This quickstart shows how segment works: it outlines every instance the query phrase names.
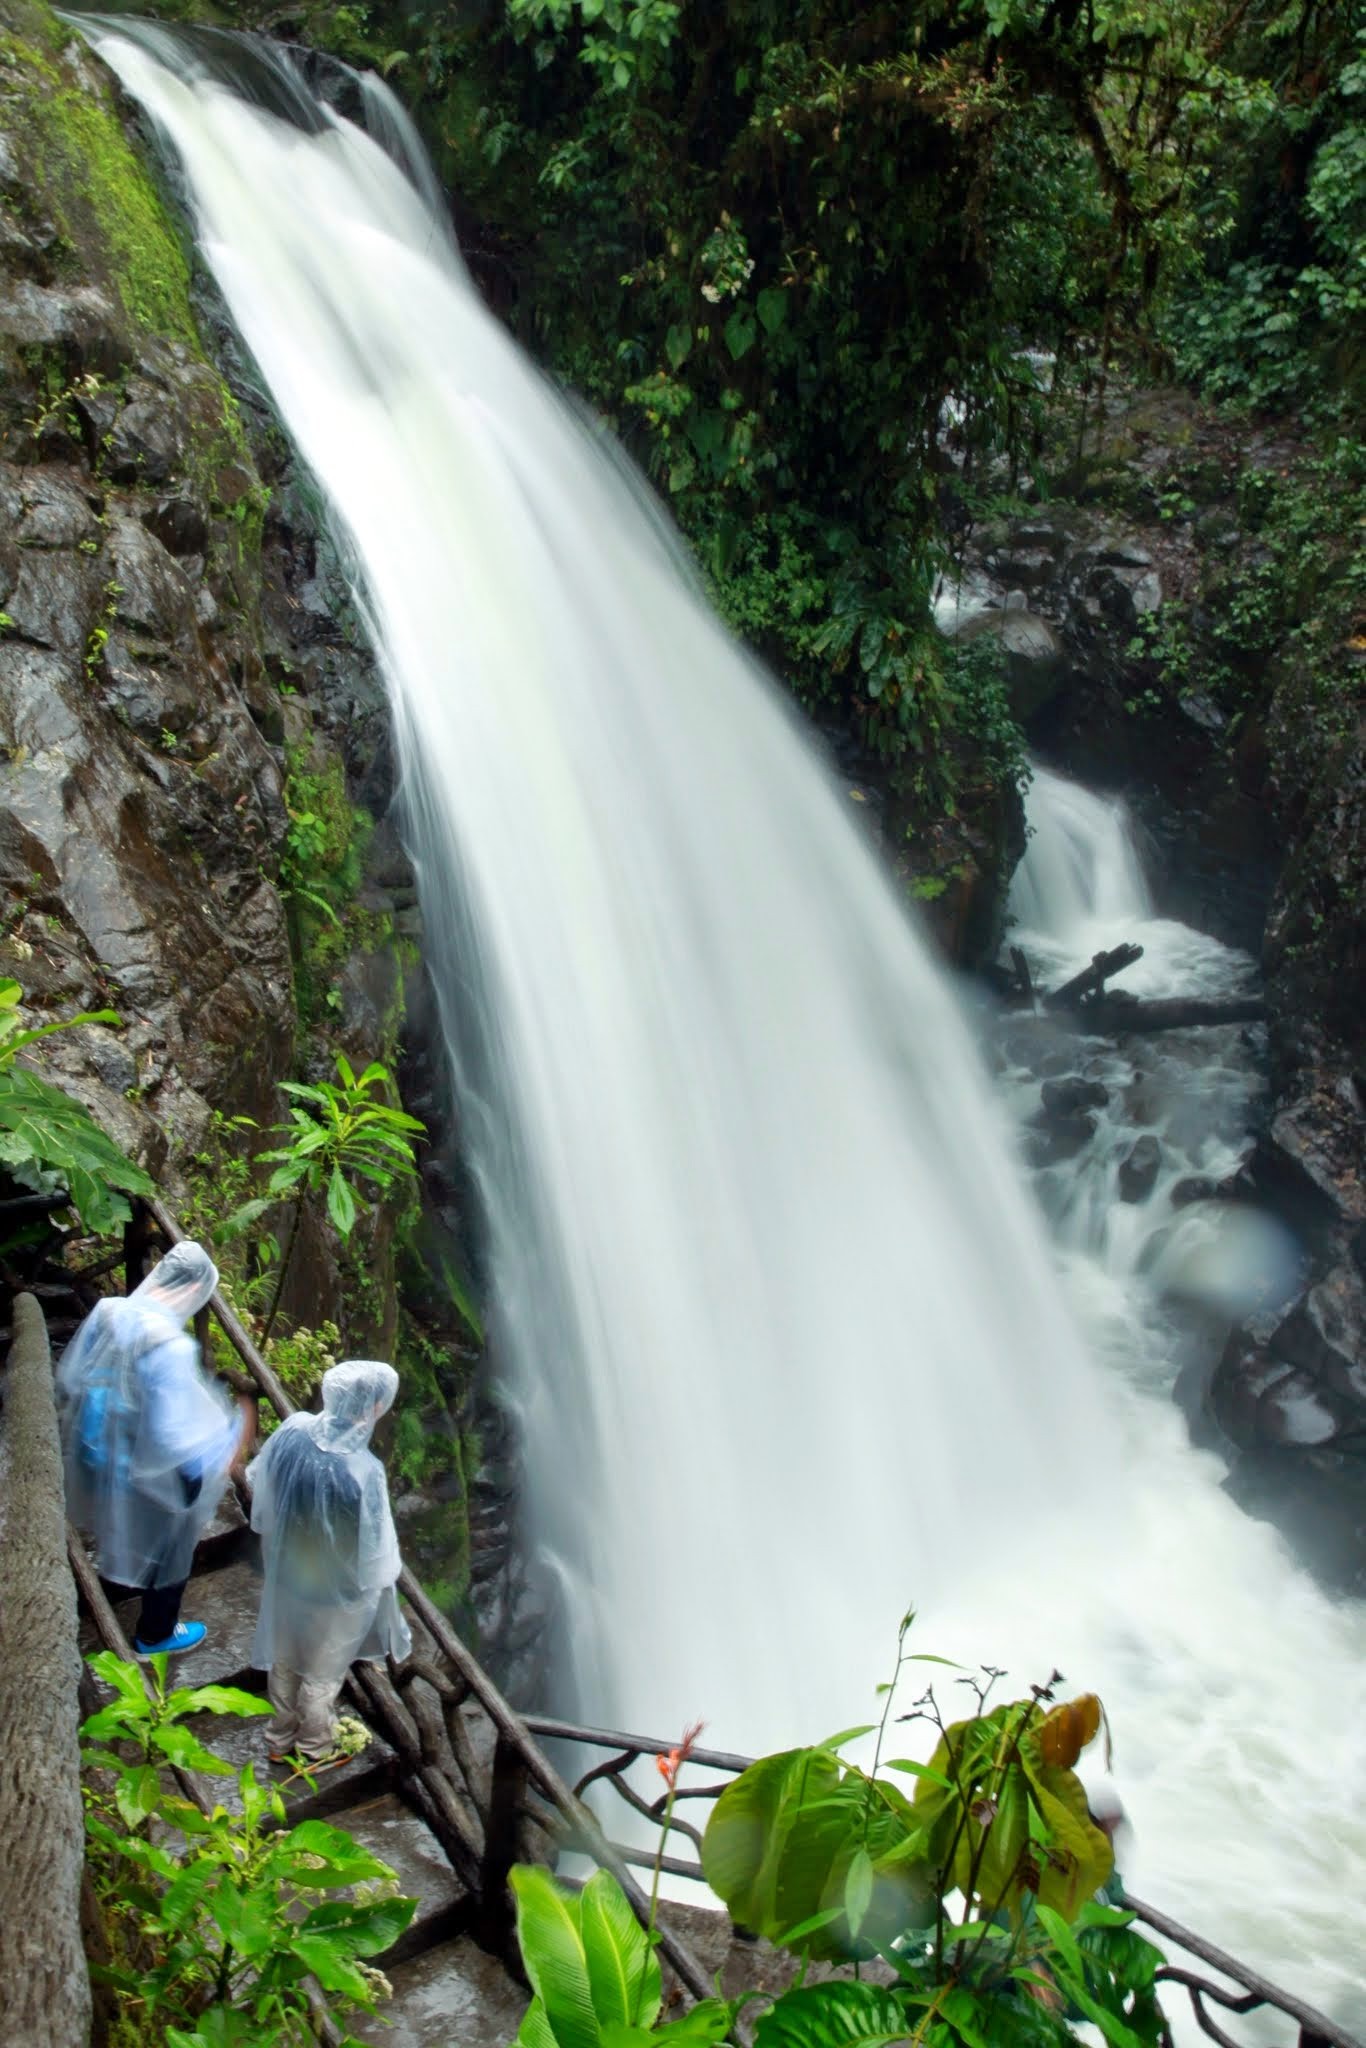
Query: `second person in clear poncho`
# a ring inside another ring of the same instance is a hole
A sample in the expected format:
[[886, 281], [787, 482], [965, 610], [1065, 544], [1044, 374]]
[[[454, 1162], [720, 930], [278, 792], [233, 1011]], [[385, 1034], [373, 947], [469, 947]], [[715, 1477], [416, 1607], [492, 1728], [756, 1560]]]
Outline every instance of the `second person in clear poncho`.
[[252, 1663], [269, 1671], [269, 1694], [276, 1713], [266, 1733], [273, 1758], [296, 1752], [317, 1759], [335, 1747], [335, 1702], [351, 1662], [361, 1658], [406, 1657], [412, 1641], [395, 1596], [401, 1561], [383, 1467], [368, 1447], [372, 1430], [394, 1401], [399, 1378], [391, 1366], [377, 1361], [346, 1361], [328, 1370], [322, 1380], [322, 1414], [295, 1413], [278, 1429], [246, 1471], [252, 1494], [252, 1524], [263, 1543], [264, 1587]]

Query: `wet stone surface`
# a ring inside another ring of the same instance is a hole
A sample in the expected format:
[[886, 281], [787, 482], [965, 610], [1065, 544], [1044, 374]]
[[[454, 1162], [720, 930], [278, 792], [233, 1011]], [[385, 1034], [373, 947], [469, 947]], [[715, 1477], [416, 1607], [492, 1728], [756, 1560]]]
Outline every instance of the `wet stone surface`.
[[515, 2037], [530, 1994], [511, 1980], [500, 1964], [466, 1937], [388, 1971], [394, 1994], [373, 2019], [355, 2026], [357, 2038], [381, 2048], [504, 2048]]
[[396, 1872], [400, 1894], [418, 1899], [418, 1909], [406, 1934], [391, 1954], [399, 1958], [428, 1948], [459, 1931], [466, 1894], [425, 1823], [394, 1793], [385, 1793], [335, 1814], [335, 1821]]

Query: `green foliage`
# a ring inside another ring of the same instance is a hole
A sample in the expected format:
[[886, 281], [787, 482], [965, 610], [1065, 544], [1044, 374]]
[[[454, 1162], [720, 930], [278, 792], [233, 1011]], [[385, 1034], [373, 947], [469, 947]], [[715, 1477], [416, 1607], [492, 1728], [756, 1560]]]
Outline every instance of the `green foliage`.
[[308, 1406], [319, 1387], [324, 1373], [337, 1362], [341, 1354], [341, 1334], [336, 1324], [326, 1320], [313, 1329], [298, 1327], [285, 1336], [274, 1338], [269, 1346], [268, 1360], [298, 1405]]
[[285, 1144], [257, 1155], [258, 1162], [275, 1164], [268, 1186], [268, 1196], [325, 1194], [329, 1218], [343, 1239], [355, 1228], [359, 1183], [386, 1192], [398, 1180], [415, 1178], [417, 1166], [411, 1137], [425, 1133], [425, 1124], [375, 1095], [397, 1091], [384, 1065], [374, 1061], [358, 1077], [342, 1052], [335, 1061], [339, 1084], [286, 1082], [281, 1087], [293, 1100], [289, 1122], [275, 1128]]
[[110, 1010], [82, 1012], [62, 1021], [27, 1029], [21, 1027], [20, 1008], [22, 989], [14, 979], [0, 977], [0, 1163], [20, 1185], [37, 1190], [64, 1187], [88, 1231], [101, 1234], [119, 1227], [131, 1214], [126, 1194], [152, 1194], [154, 1186], [146, 1173], [127, 1158], [78, 1103], [16, 1061], [19, 1052], [53, 1033], [88, 1023], [119, 1024], [118, 1015]]
[[[716, 1803], [703, 1840], [704, 1874], [737, 1923], [808, 1960], [854, 1965], [856, 1974], [813, 1985], [799, 1981], [766, 2006], [754, 2031], [755, 2048], [875, 2048], [909, 2039], [933, 2048], [1072, 2048], [1075, 2022], [1090, 2021], [1113, 2048], [1153, 2048], [1167, 2037], [1154, 1986], [1161, 1954], [1132, 1930], [1132, 1916], [1096, 1895], [1114, 1870], [1109, 1842], [1091, 1820], [1074, 1764], [1104, 1719], [1094, 1695], [1054, 1706], [1051, 1683], [1024, 1700], [987, 1710], [996, 1672], [971, 1680], [979, 1711], [946, 1724], [930, 1687], [902, 1721], [928, 1720], [939, 1736], [931, 1761], [881, 1759], [898, 1680], [907, 1663], [947, 1661], [906, 1652], [910, 1613], [900, 1627], [894, 1679], [879, 1688], [882, 1709], [871, 1772], [855, 1768], [840, 1751], [875, 1731], [872, 1725], [848, 1729], [816, 1747], [760, 1759], [730, 1785]], [[642, 1984], [648, 1943], [611, 1878], [599, 1871], [584, 1894], [585, 1908], [544, 1872], [514, 1871], [521, 1949], [536, 1996], [518, 2037], [521, 2048], [631, 2048], [672, 2035], [701, 2044], [732, 2040], [739, 2004], [707, 2001], [673, 2026], [655, 2027], [657, 1972]], [[876, 1956], [896, 1974], [888, 1986], [860, 1982], [856, 1965]], [[667, 1831], [679, 1764], [687, 1755], [695, 1729], [662, 1766], [671, 1791], [663, 1822]], [[590, 1915], [585, 1902], [593, 1889], [610, 1912]], [[913, 1789], [910, 1797], [880, 1773], [897, 1771]]]
[[[134, 330], [182, 341], [199, 353], [198, 337], [189, 302], [189, 270], [185, 252], [145, 166], [130, 143], [109, 98], [74, 85], [55, 60], [67, 37], [44, 8], [29, 9], [34, 36], [0, 36], [0, 62], [15, 67], [27, 84], [22, 105], [46, 201], [68, 250], [98, 244], [98, 273], [108, 275]], [[46, 48], [36, 38], [47, 27], [53, 32]]]
[[1265, 6], [1256, 9], [1231, 46], [1227, 113], [1191, 204], [1202, 250], [1173, 306], [1171, 328], [1180, 371], [1218, 398], [1263, 406], [1307, 405], [1313, 416], [1359, 417], [1366, 364], [1366, 37], [1351, 8]]
[[316, 1980], [336, 2013], [373, 2012], [386, 1982], [365, 1960], [389, 1948], [411, 1921], [417, 1901], [395, 1896], [394, 1872], [344, 1832], [319, 1819], [288, 1826], [279, 1790], [259, 1784], [250, 1763], [236, 1773], [241, 1813], [216, 1806], [206, 1815], [168, 1779], [168, 1766], [219, 1777], [235, 1773], [184, 1724], [194, 1714], [259, 1715], [271, 1710], [258, 1696], [216, 1685], [166, 1690], [167, 1657], [150, 1659], [148, 1684], [140, 1668], [106, 1652], [88, 1660], [115, 1697], [84, 1723], [88, 1860], [97, 1895], [112, 1925], [117, 1965], [101, 1970], [123, 2008], [176, 2048], [259, 2048], [314, 2039], [305, 1980]]
[[292, 1099], [289, 1123], [274, 1128], [285, 1143], [257, 1155], [257, 1163], [274, 1165], [265, 1195], [240, 1210], [237, 1222], [259, 1215], [274, 1199], [293, 1194], [295, 1205], [289, 1237], [280, 1263], [273, 1301], [261, 1336], [264, 1343], [275, 1321], [304, 1203], [310, 1197], [325, 1196], [327, 1215], [342, 1239], [350, 1238], [366, 1188], [381, 1196], [397, 1183], [417, 1177], [412, 1138], [426, 1132], [424, 1124], [374, 1094], [398, 1093], [384, 1065], [374, 1061], [357, 1077], [345, 1055], [338, 1051], [335, 1061], [339, 1084], [286, 1082], [281, 1087]]
[[335, 757], [320, 771], [306, 772], [296, 759], [291, 763], [284, 794], [289, 820], [280, 867], [280, 889], [285, 896], [304, 903], [340, 929], [339, 906], [356, 891], [364, 843], [372, 822], [348, 802], [343, 764]]
[[662, 1978], [652, 1935], [640, 1926], [616, 1878], [599, 1869], [577, 1895], [537, 1866], [517, 1866], [512, 1873], [520, 1951], [534, 1995], [516, 2038], [520, 2048], [632, 2048], [636, 2042], [676, 2042], [679, 2048], [705, 2048], [726, 2038], [736, 2008], [720, 2000], [708, 2001], [677, 2022], [655, 2027], [662, 2001]]

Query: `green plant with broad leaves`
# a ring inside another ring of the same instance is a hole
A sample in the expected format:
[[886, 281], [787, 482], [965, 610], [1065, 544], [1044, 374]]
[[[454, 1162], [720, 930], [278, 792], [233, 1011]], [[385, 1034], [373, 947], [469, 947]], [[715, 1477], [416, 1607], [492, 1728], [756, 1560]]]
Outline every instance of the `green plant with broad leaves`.
[[17, 1055], [45, 1037], [89, 1023], [118, 1025], [120, 1020], [113, 1010], [82, 1011], [66, 1019], [31, 1028], [22, 1026], [22, 986], [11, 978], [0, 978], [0, 1162], [19, 1185], [41, 1193], [65, 1189], [86, 1228], [95, 1233], [110, 1232], [130, 1217], [127, 1195], [153, 1193], [151, 1178], [124, 1155], [80, 1104], [18, 1062]]
[[[765, 2005], [754, 2029], [755, 2048], [875, 2047], [908, 2041], [933, 2048], [1070, 2048], [1076, 2023], [1090, 2022], [1113, 2048], [1153, 2048], [1167, 2037], [1154, 1989], [1161, 1953], [1132, 1929], [1133, 1915], [1116, 1905], [1112, 1845], [1092, 1818], [1074, 1765], [1104, 1723], [1094, 1694], [1056, 1704], [1057, 1676], [1022, 1700], [990, 1707], [998, 1671], [965, 1678], [977, 1710], [962, 1720], [945, 1720], [931, 1686], [899, 1721], [929, 1722], [938, 1737], [929, 1760], [884, 1756], [897, 1684], [908, 1662], [930, 1661], [907, 1652], [908, 1613], [899, 1633], [896, 1673], [882, 1688], [881, 1723], [844, 1730], [820, 1744], [759, 1759], [720, 1795], [703, 1838], [703, 1872], [737, 1924], [787, 1950], [801, 1965], [796, 1983]], [[518, 2038], [520, 2048], [628, 2048], [667, 2036], [700, 2044], [733, 2040], [740, 2004], [708, 1999], [670, 2026], [655, 2027], [660, 1983], [652, 1930], [638, 1927], [615, 1880], [599, 1872], [578, 1900], [540, 1871], [515, 1871], [519, 1939], [535, 1998]], [[870, 1770], [847, 1761], [846, 1746], [876, 1736]], [[826, 1982], [804, 1982], [810, 1963], [835, 1967]]]
[[[173, 2048], [256, 2048], [314, 2040], [307, 1980], [319, 1985], [334, 2016], [373, 2011], [387, 1988], [382, 1975], [364, 1960], [387, 1950], [409, 1926], [417, 1901], [397, 1896], [393, 1871], [342, 1830], [314, 1818], [287, 1828], [285, 1804], [276, 1788], [258, 1783], [251, 1763], [237, 1770], [204, 1745], [186, 1722], [197, 1714], [244, 1716], [270, 1713], [270, 1704], [249, 1693], [218, 1685], [167, 1689], [167, 1657], [153, 1657], [144, 1671], [106, 1651], [88, 1661], [114, 1695], [83, 1726], [88, 1862], [110, 1939], [111, 1962], [95, 1966], [129, 2019]], [[240, 1813], [216, 1804], [207, 1814], [168, 1778], [170, 1766], [208, 1776], [237, 1778]]]
[[282, 1196], [293, 1195], [294, 1205], [284, 1250], [277, 1267], [274, 1294], [261, 1336], [264, 1345], [275, 1322], [306, 1201], [324, 1195], [328, 1216], [343, 1239], [351, 1235], [366, 1186], [382, 1194], [399, 1181], [416, 1175], [413, 1139], [425, 1133], [425, 1125], [383, 1098], [398, 1091], [384, 1065], [374, 1061], [358, 1075], [340, 1051], [334, 1061], [339, 1084], [286, 1082], [281, 1087], [291, 1097], [290, 1122], [274, 1127], [283, 1144], [257, 1155], [258, 1163], [274, 1165], [265, 1197], [244, 1205], [232, 1220], [234, 1228], [242, 1228]]

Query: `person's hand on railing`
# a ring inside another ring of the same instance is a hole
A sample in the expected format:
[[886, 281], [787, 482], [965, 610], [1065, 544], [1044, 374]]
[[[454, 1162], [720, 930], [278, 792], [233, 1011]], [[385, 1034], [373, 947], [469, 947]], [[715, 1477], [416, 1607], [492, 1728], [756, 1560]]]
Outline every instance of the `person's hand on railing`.
[[258, 1424], [258, 1410], [256, 1397], [244, 1394], [238, 1396], [238, 1406], [241, 1417], [241, 1433], [237, 1449], [229, 1468], [230, 1477], [235, 1481], [241, 1480], [256, 1444]]

